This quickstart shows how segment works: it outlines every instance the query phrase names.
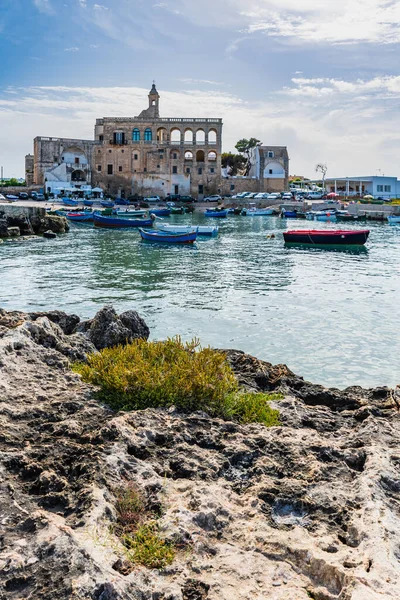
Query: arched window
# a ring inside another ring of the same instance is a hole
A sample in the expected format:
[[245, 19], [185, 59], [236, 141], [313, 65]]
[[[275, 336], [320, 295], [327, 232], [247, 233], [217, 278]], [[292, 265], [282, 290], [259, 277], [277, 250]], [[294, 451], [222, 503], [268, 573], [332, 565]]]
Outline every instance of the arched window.
[[164, 128], [162, 127], [157, 130], [157, 141], [161, 143], [166, 143], [167, 141], [167, 130]]
[[215, 161], [217, 160], [217, 156], [216, 152], [212, 151], [211, 150], [208, 154], [208, 160], [211, 161]]
[[217, 141], [217, 134], [216, 130], [210, 130], [208, 134], [208, 143], [211, 145], [216, 145]]
[[171, 138], [171, 144], [180, 144], [181, 140], [181, 132], [180, 130], [175, 128], [171, 130], [171, 135], [170, 140]]
[[196, 133], [196, 144], [199, 144], [204, 145], [205, 143], [205, 131], [201, 129], [198, 129]]
[[140, 132], [138, 128], [134, 128], [132, 134], [132, 141], [140, 141]]
[[184, 143], [187, 144], [193, 144], [193, 131], [190, 129], [186, 129], [184, 135]]
[[273, 151], [269, 151], [268, 154], [268, 158], [274, 158], [274, 153]]
[[144, 140], [147, 141], [152, 141], [152, 130], [149, 128], [147, 128], [144, 133]]
[[190, 151], [186, 151], [185, 154], [185, 160], [188, 161], [192, 161], [193, 159], [193, 153]]
[[205, 154], [203, 150], [198, 150], [196, 154], [196, 161], [199, 162], [204, 162], [205, 160]]

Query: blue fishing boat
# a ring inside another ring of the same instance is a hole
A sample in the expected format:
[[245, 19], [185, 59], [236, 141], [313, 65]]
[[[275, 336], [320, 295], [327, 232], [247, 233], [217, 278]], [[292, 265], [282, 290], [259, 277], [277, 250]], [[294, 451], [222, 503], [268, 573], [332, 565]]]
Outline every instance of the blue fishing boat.
[[153, 209], [149, 210], [149, 214], [151, 215], [152, 214], [155, 216], [162, 217], [166, 217], [170, 216], [171, 212], [171, 209], [169, 208], [163, 208], [161, 209]]
[[392, 216], [388, 216], [388, 220], [389, 224], [393, 225], [394, 224], [400, 224], [400, 215], [390, 215]]
[[191, 231], [187, 233], [171, 233], [160, 231], [147, 231], [141, 228], [139, 230], [141, 236], [143, 240], [148, 241], [155, 242], [170, 243], [191, 244], [195, 242], [197, 237], [197, 233], [195, 231]]
[[227, 218], [228, 212], [227, 210], [209, 209], [207, 209], [204, 214], [206, 217], [221, 218]]
[[71, 213], [73, 212], [68, 213], [65, 215], [68, 220], [78, 222], [89, 222], [93, 221], [93, 214], [94, 213], [86, 211], [88, 212], [79, 212]]
[[93, 200], [85, 199], [83, 202], [84, 206], [91, 207], [94, 205], [94, 201]]
[[106, 208], [112, 208], [114, 207], [114, 203], [110, 200], [101, 200], [100, 205]]
[[121, 218], [113, 216], [105, 216], [95, 212], [93, 216], [94, 225], [97, 227], [112, 228], [131, 228], [148, 227], [152, 227], [153, 223], [151, 219], [146, 220], [144, 219], [135, 219]]
[[79, 202], [80, 201], [69, 198], [63, 198], [62, 201], [65, 206], [72, 206], [74, 207], [79, 205]]
[[128, 209], [122, 210], [114, 209], [113, 213], [120, 217], [141, 217], [145, 215], [146, 215], [147, 211], [146, 209]]

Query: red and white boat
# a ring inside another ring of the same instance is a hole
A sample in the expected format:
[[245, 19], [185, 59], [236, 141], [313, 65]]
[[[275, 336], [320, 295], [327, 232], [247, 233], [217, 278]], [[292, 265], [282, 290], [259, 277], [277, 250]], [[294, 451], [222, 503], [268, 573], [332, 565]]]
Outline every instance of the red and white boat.
[[368, 230], [292, 230], [286, 232], [283, 234], [285, 242], [289, 243], [315, 245], [364, 245], [368, 239], [370, 231]]

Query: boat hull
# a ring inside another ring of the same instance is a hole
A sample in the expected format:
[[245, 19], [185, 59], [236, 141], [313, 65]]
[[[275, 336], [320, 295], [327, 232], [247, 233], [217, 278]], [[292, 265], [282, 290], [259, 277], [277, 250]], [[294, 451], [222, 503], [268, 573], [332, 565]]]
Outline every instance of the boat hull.
[[66, 217], [69, 221], [78, 222], [92, 222], [93, 220], [93, 214], [89, 213], [68, 213], [67, 212]]
[[388, 216], [388, 220], [389, 224], [400, 224], [400, 216]]
[[206, 210], [204, 214], [205, 214], [206, 217], [219, 218], [227, 218], [228, 212], [227, 210], [223, 211], [208, 211]]
[[79, 205], [79, 201], [70, 199], [63, 199], [62, 201], [65, 206], [72, 206], [74, 207]]
[[203, 236], [216, 237], [218, 234], [218, 227], [206, 226], [201, 226], [193, 225], [195, 226], [163, 225], [157, 225], [157, 230], [162, 231], [168, 233], [174, 233], [178, 234], [183, 233], [189, 233], [195, 231], [198, 236]]
[[133, 228], [148, 227], [152, 227], [153, 223], [151, 219], [146, 220], [142, 219], [131, 219], [105, 216], [95, 213], [93, 215], [94, 226], [98, 227], [109, 228]]
[[124, 210], [118, 210], [114, 212], [115, 215], [119, 217], [139, 217], [143, 216], [148, 212], [144, 209], [142, 210], [128, 210], [122, 211]]
[[350, 231], [340, 230], [335, 231], [313, 230], [298, 230], [294, 231], [288, 231], [283, 234], [286, 243], [316, 245], [364, 245], [368, 239], [369, 234], [369, 230], [354, 230]]
[[151, 209], [148, 214], [160, 217], [166, 217], [170, 216], [171, 212], [171, 210], [169, 209]]
[[141, 236], [143, 240], [148, 241], [155, 242], [168, 243], [191, 244], [195, 242], [198, 234], [194, 231], [187, 233], [181, 233], [177, 234], [164, 232], [160, 231], [147, 231], [141, 228], [139, 230]]
[[274, 214], [274, 210], [272, 209], [258, 210], [251, 211], [244, 209], [244, 211], [242, 211], [242, 215], [245, 216], [271, 216]]

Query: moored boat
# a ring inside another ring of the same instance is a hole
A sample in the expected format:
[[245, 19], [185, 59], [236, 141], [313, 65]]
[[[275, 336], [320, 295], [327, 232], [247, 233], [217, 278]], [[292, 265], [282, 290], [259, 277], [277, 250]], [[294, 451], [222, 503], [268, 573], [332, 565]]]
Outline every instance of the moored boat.
[[242, 217], [243, 216], [270, 216], [274, 214], [276, 211], [272, 208], [257, 208], [255, 204], [250, 204], [248, 208], [243, 208], [241, 212]]
[[80, 201], [69, 198], [63, 198], [62, 201], [65, 206], [70, 206], [74, 207], [79, 205], [79, 202]]
[[390, 215], [392, 216], [388, 216], [388, 220], [389, 224], [400, 224], [400, 215]]
[[105, 216], [96, 212], [92, 214], [95, 227], [114, 228], [133, 228], [148, 227], [152, 227], [153, 223], [151, 219], [146, 220], [144, 219], [134, 219], [122, 218], [114, 216]]
[[147, 210], [145, 209], [127, 209], [125, 210], [114, 210], [114, 214], [115, 214], [119, 217], [141, 217], [147, 214]]
[[368, 230], [292, 230], [283, 233], [284, 239], [286, 243], [315, 245], [364, 245], [368, 238], [370, 231]]
[[188, 233], [194, 231], [196, 232], [198, 236], [205, 236], [216, 237], [219, 231], [218, 227], [212, 226], [207, 226], [187, 225], [189, 226], [181, 225], [164, 225], [156, 223], [157, 230], [169, 233], [178, 233], [176, 234], [184, 233]]
[[101, 204], [102, 207], [107, 208], [113, 208], [114, 206], [114, 202], [110, 200], [101, 200], [100, 204]]
[[207, 209], [204, 214], [207, 217], [222, 218], [226, 218], [228, 214], [228, 210], [218, 209]]
[[183, 233], [176, 233], [160, 231], [147, 231], [141, 228], [139, 230], [141, 236], [143, 240], [148, 241], [155, 242], [170, 243], [191, 244], [195, 242], [197, 237], [197, 233], [193, 230], [189, 232]]
[[69, 212], [65, 214], [65, 215], [68, 220], [78, 222], [89, 222], [93, 221], [93, 213], [89, 212]]
[[150, 209], [148, 214], [160, 217], [166, 217], [170, 216], [171, 212], [171, 209], [169, 208], [162, 208], [158, 209]]
[[87, 199], [83, 200], [83, 202], [84, 206], [91, 207], [94, 205], [94, 201], [89, 199]]

